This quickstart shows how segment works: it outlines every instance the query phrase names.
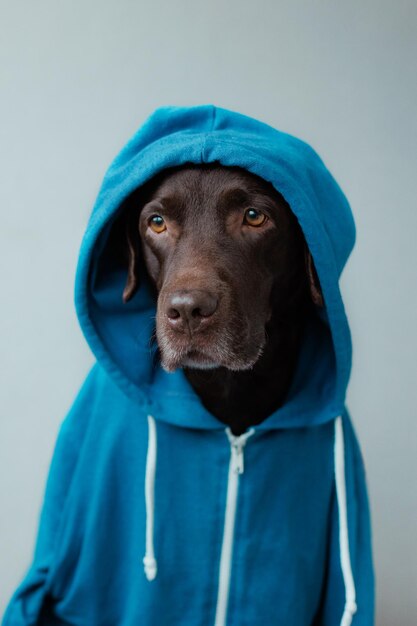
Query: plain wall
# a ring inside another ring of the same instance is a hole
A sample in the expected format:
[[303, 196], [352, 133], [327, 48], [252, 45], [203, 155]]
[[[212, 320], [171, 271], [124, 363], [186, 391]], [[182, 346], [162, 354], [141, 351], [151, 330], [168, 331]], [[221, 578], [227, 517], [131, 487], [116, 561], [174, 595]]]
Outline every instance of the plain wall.
[[105, 169], [126, 140], [158, 105], [212, 103], [251, 115], [310, 142], [335, 176], [350, 201], [357, 223], [357, 244], [342, 277], [342, 289], [353, 336], [353, 369], [347, 400], [366, 461], [372, 515], [377, 582], [378, 626], [414, 626], [417, 622], [417, 522], [416, 335], [417, 131], [417, 4], [413, 1], [248, 1], [169, 2], [18, 0], [0, 3], [1, 87], [0, 101], [1, 215], [0, 244], [1, 257], [0, 540], [0, 613], [30, 563], [47, 472], [58, 428], [93, 360], [80, 331], [73, 307], [74, 273], [82, 234]]

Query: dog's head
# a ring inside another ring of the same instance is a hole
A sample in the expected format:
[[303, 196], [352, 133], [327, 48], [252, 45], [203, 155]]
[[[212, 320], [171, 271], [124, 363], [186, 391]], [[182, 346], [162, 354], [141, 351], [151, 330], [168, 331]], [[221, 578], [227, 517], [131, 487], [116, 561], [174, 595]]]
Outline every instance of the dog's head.
[[127, 211], [126, 232], [128, 256], [128, 275], [123, 297], [126, 303], [139, 287], [139, 255], [143, 254], [148, 273], [158, 292], [156, 324], [156, 334], [163, 368], [170, 372], [180, 367], [208, 368], [223, 367], [236, 371], [252, 368], [260, 357], [266, 345], [269, 326], [305, 312], [308, 299], [318, 306], [323, 304], [319, 281], [299, 224], [282, 196], [266, 181], [238, 167], [224, 167], [217, 164], [189, 165], [165, 170], [131, 196]]

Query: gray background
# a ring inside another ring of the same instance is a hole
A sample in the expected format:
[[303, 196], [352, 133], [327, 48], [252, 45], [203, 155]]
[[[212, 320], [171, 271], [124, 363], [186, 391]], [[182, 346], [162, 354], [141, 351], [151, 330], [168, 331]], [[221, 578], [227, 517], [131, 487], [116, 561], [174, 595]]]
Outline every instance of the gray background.
[[249, 114], [310, 142], [333, 172], [352, 204], [358, 231], [357, 244], [341, 280], [353, 336], [354, 358], [348, 401], [365, 456], [371, 500], [377, 580], [378, 626], [414, 626], [417, 622], [417, 529], [416, 335], [417, 121], [417, 4], [413, 1], [230, 1], [74, 2], [17, 0], [0, 4], [1, 80], [0, 116], [1, 184], [1, 255], [0, 362], [2, 382], [0, 404], [0, 612], [30, 562], [46, 476], [58, 427], [93, 360], [78, 327], [73, 306], [73, 279], [81, 236], [105, 169], [120, 147], [157, 105], [212, 103]]

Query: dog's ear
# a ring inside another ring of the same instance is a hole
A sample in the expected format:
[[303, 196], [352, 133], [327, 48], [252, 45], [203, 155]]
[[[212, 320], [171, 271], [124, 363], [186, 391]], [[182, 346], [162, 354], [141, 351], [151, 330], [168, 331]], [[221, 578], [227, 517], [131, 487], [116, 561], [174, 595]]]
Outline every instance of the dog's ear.
[[138, 216], [137, 211], [129, 211], [125, 223], [125, 235], [126, 249], [128, 264], [127, 280], [123, 292], [123, 300], [125, 303], [129, 301], [137, 291], [139, 287], [138, 264], [140, 253], [140, 243], [138, 227]]
[[311, 297], [314, 304], [320, 307], [323, 307], [324, 301], [320, 284], [318, 276], [315, 268], [313, 259], [311, 254], [306, 244], [305, 245], [304, 250], [307, 275]]

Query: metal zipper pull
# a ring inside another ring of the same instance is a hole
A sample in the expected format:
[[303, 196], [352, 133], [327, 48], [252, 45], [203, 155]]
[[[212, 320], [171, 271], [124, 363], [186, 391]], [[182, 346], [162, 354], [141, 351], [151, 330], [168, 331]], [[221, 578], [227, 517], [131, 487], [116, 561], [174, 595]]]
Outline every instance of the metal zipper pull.
[[226, 430], [229, 441], [231, 445], [231, 453], [232, 471], [237, 474], [243, 474], [244, 470], [244, 454], [243, 449], [246, 444], [248, 437], [252, 435], [256, 430], [253, 428], [239, 436], [233, 435], [229, 427]]
[[244, 461], [243, 446], [239, 444], [232, 443], [232, 464], [233, 472], [241, 475], [244, 471]]

